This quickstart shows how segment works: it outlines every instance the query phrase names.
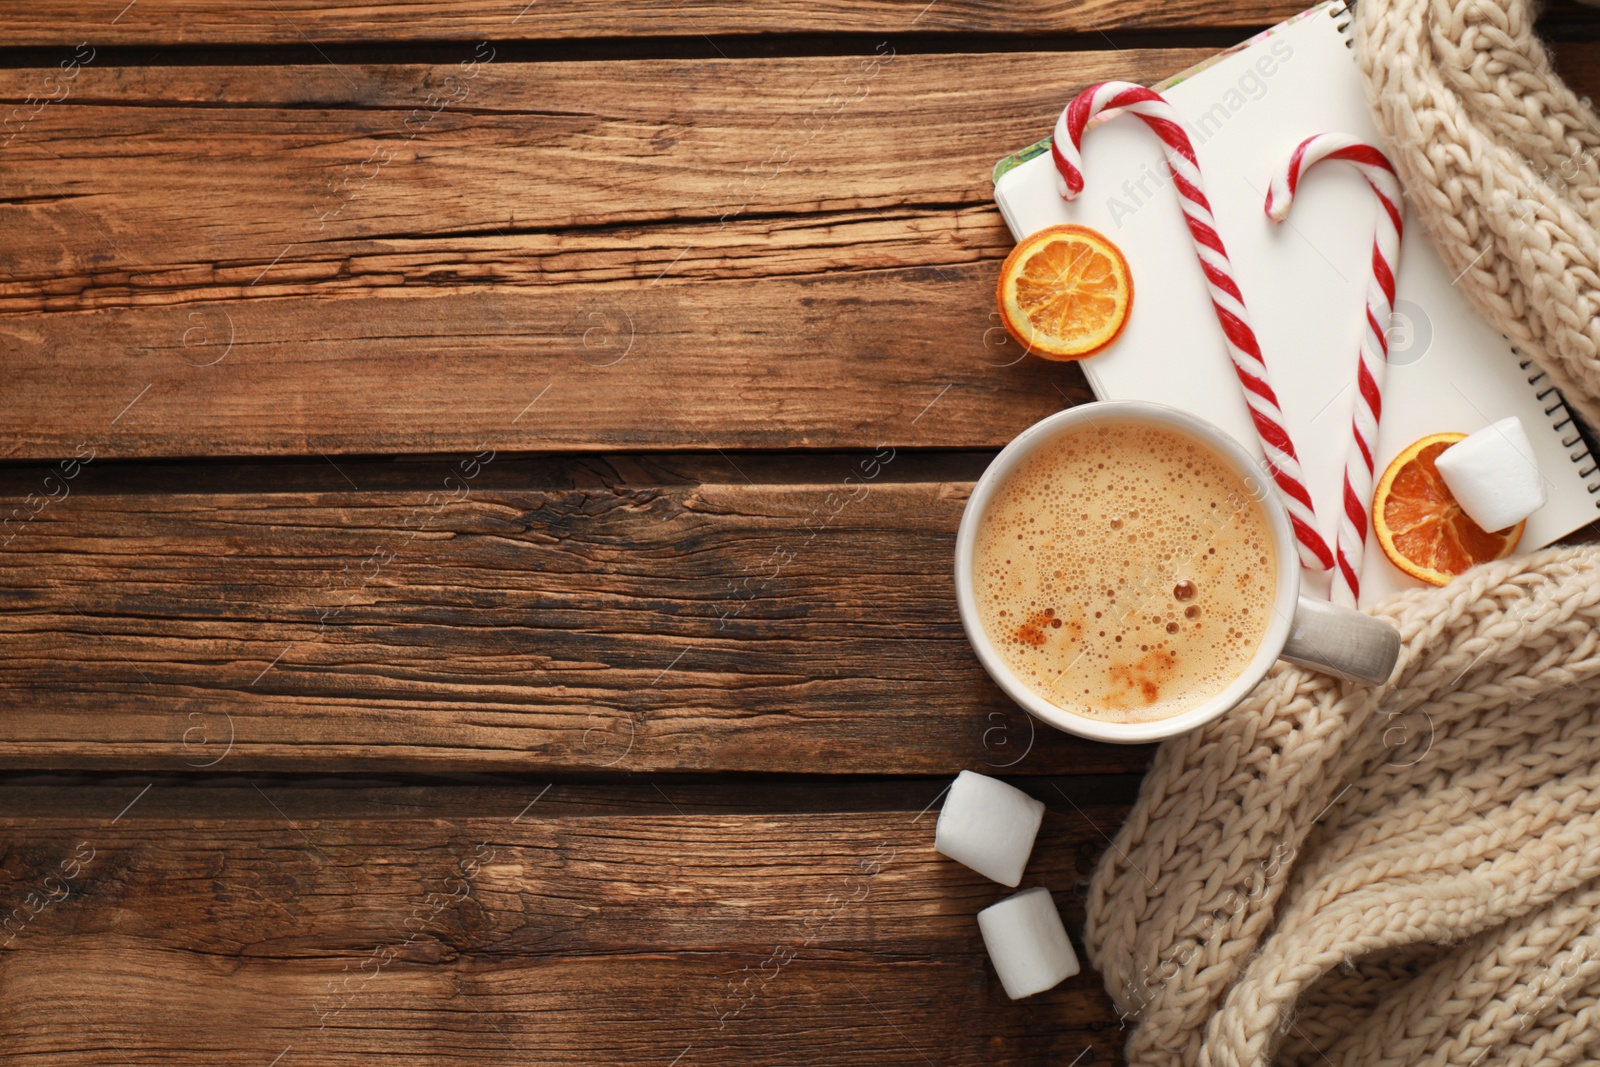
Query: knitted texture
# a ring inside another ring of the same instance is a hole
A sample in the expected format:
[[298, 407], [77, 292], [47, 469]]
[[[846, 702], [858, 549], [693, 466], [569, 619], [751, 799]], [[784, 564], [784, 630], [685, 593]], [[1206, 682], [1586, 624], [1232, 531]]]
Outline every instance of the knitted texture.
[[1395, 678], [1381, 689], [1342, 684], [1282, 665], [1235, 712], [1160, 747], [1133, 811], [1090, 881], [1086, 939], [1089, 955], [1130, 1026], [1127, 1059], [1137, 1065], [1228, 1067], [1272, 1063], [1350, 1066], [1594, 1063], [1600, 1047], [1600, 929], [1600, 547], [1551, 549], [1479, 567], [1445, 587], [1401, 594], [1375, 611], [1400, 627], [1404, 646]]
[[1356, 49], [1376, 118], [1412, 209], [1479, 312], [1534, 360], [1591, 426], [1600, 426], [1600, 188], [1600, 118], [1555, 76], [1547, 51], [1532, 32], [1532, 11], [1519, 0], [1362, 0], [1354, 26]]
[[[1165, 1067], [1549, 1066], [1600, 1063], [1600, 546], [1550, 549], [1478, 567], [1442, 588], [1406, 592], [1373, 611], [1398, 625], [1404, 642], [1397, 674], [1382, 688], [1354, 686], [1281, 664], [1237, 710], [1159, 748], [1136, 805], [1090, 880], [1085, 943], [1128, 1027], [1128, 1062]], [[1555, 76], [1524, 5], [1514, 0], [1362, 0], [1355, 27], [1357, 52], [1389, 152], [1406, 187], [1409, 206], [1482, 314], [1537, 361], [1591, 425], [1600, 425], [1600, 275], [1600, 121]]]

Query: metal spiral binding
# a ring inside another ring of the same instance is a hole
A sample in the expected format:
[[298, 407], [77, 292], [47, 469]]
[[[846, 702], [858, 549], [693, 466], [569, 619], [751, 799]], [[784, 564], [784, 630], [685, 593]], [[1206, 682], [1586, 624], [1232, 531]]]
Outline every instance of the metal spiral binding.
[[1334, 3], [1329, 10], [1329, 16], [1335, 19], [1345, 18], [1346, 20], [1337, 24], [1336, 28], [1344, 38], [1345, 47], [1353, 50], [1353, 40], [1349, 32], [1349, 28], [1353, 19], [1355, 0], [1344, 0], [1344, 3]]
[[[1552, 428], [1558, 431], [1570, 426], [1574, 431], [1560, 439], [1562, 446], [1571, 449], [1579, 445], [1583, 446], [1569, 453], [1569, 459], [1576, 465], [1587, 459], [1593, 459], [1591, 452], [1585, 443], [1582, 434], [1577, 431], [1574, 421], [1557, 387], [1550, 385], [1536, 393], [1536, 399], [1542, 401], [1551, 396], [1555, 396], [1555, 403], [1544, 409], [1546, 415], [1551, 416], [1560, 411], [1562, 418], [1552, 424]], [[1535, 367], [1533, 361], [1523, 355], [1520, 350], [1513, 348], [1513, 353], [1519, 357], [1519, 368], [1526, 372], [1532, 366], [1536, 372], [1526, 378], [1529, 385], [1536, 387], [1549, 376], [1546, 372]], [[1588, 467], [1578, 471], [1579, 478], [1585, 478], [1600, 470], [1600, 462], [1591, 462]], [[1600, 481], [1585, 484], [1586, 491], [1592, 495], [1600, 492]], [[1600, 509], [1600, 500], [1596, 500], [1596, 506]]]

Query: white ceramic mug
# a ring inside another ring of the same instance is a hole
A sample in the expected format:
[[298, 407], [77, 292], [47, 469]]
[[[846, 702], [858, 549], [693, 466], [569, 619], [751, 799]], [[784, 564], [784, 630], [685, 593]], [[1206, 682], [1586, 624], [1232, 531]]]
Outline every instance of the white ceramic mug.
[[[1104, 401], [1073, 407], [1041, 420], [1013, 440], [992, 462], [976, 484], [963, 513], [956, 544], [955, 581], [959, 612], [966, 634], [987, 672], [1021, 707], [1048, 724], [1085, 738], [1116, 743], [1144, 743], [1184, 733], [1220, 716], [1241, 702], [1279, 659], [1355, 681], [1377, 684], [1389, 680], [1399, 656], [1399, 633], [1384, 620], [1300, 596], [1299, 554], [1289, 517], [1261, 464], [1221, 430], [1199, 418], [1163, 405], [1134, 401]], [[1083, 716], [1062, 708], [1026, 686], [1008, 667], [983, 630], [974, 596], [972, 575], [975, 532], [998, 486], [1027, 458], [1072, 428], [1097, 424], [1147, 423], [1176, 431], [1200, 443], [1231, 467], [1262, 507], [1272, 533], [1277, 573], [1273, 612], [1258, 650], [1244, 670], [1220, 692], [1202, 703], [1170, 717], [1146, 722], [1119, 722]]]

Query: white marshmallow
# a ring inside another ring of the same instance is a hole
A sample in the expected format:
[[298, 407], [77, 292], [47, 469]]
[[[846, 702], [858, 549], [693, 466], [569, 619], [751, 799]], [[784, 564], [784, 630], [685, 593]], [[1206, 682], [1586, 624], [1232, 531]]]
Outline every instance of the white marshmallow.
[[952, 784], [937, 821], [935, 850], [965, 865], [985, 877], [1013, 888], [1021, 881], [1046, 805], [1002, 781], [969, 771], [962, 771]]
[[1543, 506], [1547, 498], [1546, 483], [1538, 468], [1532, 447], [1519, 418], [1509, 417], [1477, 431], [1441, 452], [1435, 464], [1443, 480], [1467, 516], [1485, 531], [1499, 531], [1515, 525]]
[[991, 961], [1009, 998], [1015, 1000], [1047, 990], [1079, 972], [1080, 966], [1050, 893], [1043, 887], [1035, 887], [1009, 897], [978, 912], [978, 924]]

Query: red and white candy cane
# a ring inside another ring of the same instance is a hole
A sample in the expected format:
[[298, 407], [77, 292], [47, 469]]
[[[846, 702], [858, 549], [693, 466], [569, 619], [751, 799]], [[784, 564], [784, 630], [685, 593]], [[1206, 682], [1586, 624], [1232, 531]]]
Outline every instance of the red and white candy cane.
[[1063, 110], [1055, 129], [1051, 152], [1059, 175], [1058, 187], [1064, 199], [1073, 200], [1083, 189], [1080, 145], [1086, 124], [1101, 112], [1113, 109], [1134, 114], [1144, 121], [1163, 143], [1168, 171], [1172, 176], [1217, 315], [1271, 474], [1286, 506], [1298, 540], [1302, 567], [1325, 571], [1334, 565], [1334, 557], [1321, 533], [1297, 455], [1275, 392], [1268, 382], [1266, 368], [1231, 265], [1204, 192], [1194, 149], [1174, 110], [1157, 92], [1127, 82], [1105, 82], [1084, 90]]
[[1361, 341], [1351, 440], [1345, 471], [1342, 512], [1336, 536], [1337, 558], [1330, 599], [1354, 607], [1359, 596], [1361, 569], [1370, 522], [1369, 507], [1373, 492], [1375, 442], [1382, 408], [1381, 393], [1387, 360], [1387, 329], [1393, 309], [1402, 227], [1402, 192], [1391, 162], [1376, 148], [1349, 135], [1329, 133], [1309, 137], [1296, 148], [1286, 167], [1272, 178], [1265, 204], [1267, 214], [1275, 223], [1286, 219], [1299, 181], [1305, 170], [1323, 159], [1342, 160], [1354, 165], [1372, 188], [1379, 202], [1366, 295], [1366, 324]]

